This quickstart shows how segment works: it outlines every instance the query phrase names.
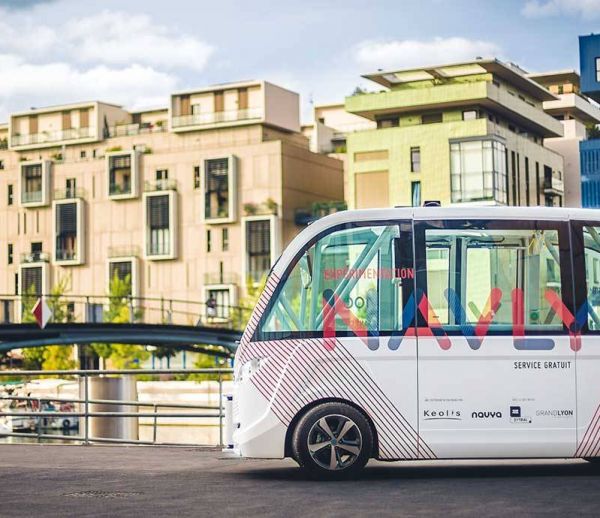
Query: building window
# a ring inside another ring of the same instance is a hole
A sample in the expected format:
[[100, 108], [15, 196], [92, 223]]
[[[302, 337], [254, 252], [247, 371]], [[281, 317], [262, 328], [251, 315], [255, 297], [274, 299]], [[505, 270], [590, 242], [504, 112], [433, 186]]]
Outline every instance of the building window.
[[134, 284], [133, 271], [133, 260], [114, 259], [109, 261], [109, 290], [110, 288], [110, 284], [115, 278], [124, 283], [128, 289], [126, 293], [128, 296], [132, 296], [136, 293], [133, 288]]
[[420, 147], [410, 147], [411, 172], [420, 172], [421, 168], [421, 156]]
[[443, 117], [442, 112], [439, 112], [435, 113], [425, 114], [421, 116], [421, 120], [422, 124], [442, 123]]
[[207, 230], [206, 233], [206, 250], [207, 252], [211, 252], [212, 246], [212, 237], [211, 230]]
[[7, 258], [7, 262], [9, 265], [13, 264], [14, 260], [14, 253], [13, 244], [11, 243], [8, 244]]
[[69, 178], [67, 179], [66, 180], [66, 190], [65, 194], [66, 194], [65, 198], [74, 198], [77, 196], [76, 193], [76, 179], [74, 178]]
[[[207, 293], [207, 315], [209, 318], [214, 317], [222, 319], [229, 319], [231, 303], [231, 293], [229, 288], [209, 288]], [[212, 309], [210, 315], [208, 311]], [[210, 306], [208, 305], [210, 300]]]
[[254, 282], [259, 282], [266, 276], [270, 269], [271, 265], [271, 219], [265, 220], [252, 220], [246, 221], [246, 248], [248, 271], [247, 273], [250, 280]]
[[137, 196], [137, 151], [123, 153], [118, 153], [107, 155], [108, 179], [108, 193], [110, 198], [115, 199], [120, 199], [131, 198]]
[[535, 168], [536, 172], [536, 205], [539, 206], [541, 205], [541, 194], [540, 196], [541, 188], [540, 167], [539, 162], [536, 162]]
[[597, 57], [595, 60], [596, 72], [596, 81], [599, 82], [600, 82], [600, 57]]
[[205, 161], [205, 181], [204, 185], [205, 193], [205, 219], [210, 220], [219, 220], [230, 221], [235, 218], [234, 213], [235, 203], [234, 199], [235, 193], [235, 184], [234, 180], [235, 174], [233, 157], [210, 159]]
[[2, 160], [0, 160], [0, 170], [4, 170], [5, 168], [4, 161]]
[[391, 117], [393, 118], [389, 118], [379, 119], [377, 121], [377, 128], [382, 129], [394, 127], [398, 127], [399, 125], [399, 118], [397, 117]]
[[530, 181], [529, 162], [529, 158], [525, 156], [525, 176], [526, 198], [526, 205], [529, 206], [531, 205], [530, 200]]
[[46, 203], [45, 196], [45, 186], [46, 182], [44, 176], [44, 165], [41, 161], [37, 163], [27, 164], [22, 165], [21, 190], [21, 203], [24, 205], [32, 204], [39, 205]]
[[34, 266], [29, 265], [27, 266], [21, 266], [20, 282], [20, 294], [31, 296], [38, 298], [45, 292], [44, 285], [44, 265]]
[[80, 242], [80, 233], [82, 213], [81, 211], [82, 203], [81, 199], [76, 201], [58, 202], [54, 202], [55, 218], [55, 261], [81, 264], [83, 249]]
[[462, 117], [464, 121], [473, 120], [477, 119], [478, 115], [477, 110], [466, 110], [462, 112]]
[[222, 251], [228, 251], [229, 249], [229, 229], [227, 228], [223, 228], [222, 231]]
[[176, 256], [176, 242], [175, 237], [176, 223], [175, 219], [176, 211], [176, 205], [175, 191], [166, 192], [146, 193], [145, 195], [146, 199], [145, 204], [147, 231], [146, 232], [146, 255], [154, 259], [174, 259]]
[[493, 140], [476, 140], [474, 141], [454, 142], [450, 144], [451, 160], [451, 178], [452, 202], [456, 203], [491, 200], [501, 204], [507, 204], [505, 146], [500, 142]]
[[159, 182], [163, 180], [168, 180], [169, 176], [168, 169], [158, 169], [160, 170], [156, 170], [155, 177], [157, 182]]
[[7, 205], [11, 206], [14, 202], [14, 188], [12, 184], [9, 184], [7, 187]]
[[201, 185], [201, 170], [200, 166], [194, 166], [194, 189], [200, 189]]
[[80, 153], [80, 158], [82, 159], [86, 158], [86, 152], [85, 150], [81, 150]]
[[411, 202], [413, 207], [419, 207], [421, 204], [421, 182], [419, 181], [415, 181], [411, 182]]

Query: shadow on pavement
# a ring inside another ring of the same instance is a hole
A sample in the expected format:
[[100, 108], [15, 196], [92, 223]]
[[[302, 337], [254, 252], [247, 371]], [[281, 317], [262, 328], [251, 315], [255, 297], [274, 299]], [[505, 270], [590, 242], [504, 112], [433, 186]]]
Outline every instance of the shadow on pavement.
[[[513, 478], [518, 477], [562, 477], [566, 476], [579, 477], [600, 475], [600, 464], [594, 464], [583, 461], [566, 463], [558, 461], [550, 463], [538, 464], [516, 463], [506, 464], [476, 464], [462, 465], [454, 463], [450, 464], [440, 461], [440, 465], [430, 464], [423, 466], [418, 466], [413, 463], [408, 465], [398, 462], [386, 464], [380, 463], [368, 466], [355, 480], [425, 479]], [[282, 466], [282, 468], [275, 468], [251, 469], [240, 472], [242, 476], [255, 479], [289, 481], [311, 481], [304, 471], [297, 467]]]

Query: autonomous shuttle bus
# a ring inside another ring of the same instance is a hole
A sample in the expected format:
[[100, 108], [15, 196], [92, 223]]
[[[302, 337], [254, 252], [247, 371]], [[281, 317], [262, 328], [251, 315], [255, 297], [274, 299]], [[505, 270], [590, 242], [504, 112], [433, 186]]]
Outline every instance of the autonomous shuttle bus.
[[293, 240], [273, 268], [238, 348], [235, 365], [234, 438], [236, 452], [245, 457], [278, 458], [291, 457], [315, 475], [335, 477], [355, 474], [372, 458], [383, 460], [554, 457], [600, 458], [600, 212], [579, 209], [484, 207], [456, 208], [424, 207], [340, 212], [313, 223]]

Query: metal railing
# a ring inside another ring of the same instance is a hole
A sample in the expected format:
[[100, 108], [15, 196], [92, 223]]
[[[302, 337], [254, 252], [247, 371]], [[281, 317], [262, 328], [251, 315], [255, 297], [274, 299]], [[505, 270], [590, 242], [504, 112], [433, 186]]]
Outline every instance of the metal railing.
[[58, 131], [47, 131], [39, 133], [27, 134], [26, 135], [14, 134], [11, 137], [11, 146], [17, 146], [48, 143], [51, 142], [57, 142], [82, 138], [88, 138], [93, 136], [92, 128], [88, 127], [83, 128], [74, 128]]
[[145, 134], [166, 132], [168, 129], [167, 121], [161, 121], [160, 124], [141, 124], [137, 123], [118, 125], [109, 128], [108, 136], [111, 138], [115, 137], [140, 135]]
[[[45, 397], [13, 395], [0, 396], [0, 401], [23, 401], [31, 407], [32, 411], [25, 412], [13, 411], [0, 411], [0, 417], [28, 417], [36, 422], [35, 432], [31, 433], [10, 431], [4, 432], [0, 430], [0, 438], [7, 437], [35, 439], [39, 442], [51, 440], [70, 441], [86, 445], [93, 443], [105, 443], [182, 446], [207, 446], [207, 444], [176, 442], [161, 442], [157, 440], [159, 424], [159, 419], [171, 418], [190, 419], [211, 419], [218, 422], [218, 444], [208, 444], [208, 446], [224, 446], [224, 419], [225, 421], [223, 382], [225, 377], [233, 373], [233, 369], [218, 369], [168, 369], [90, 370], [24, 371], [0, 371], [0, 380], [4, 377], [34, 378], [44, 376], [76, 377], [83, 380], [83, 397], [77, 398]], [[194, 375], [217, 376], [219, 405], [202, 405], [164, 402], [147, 402], [107, 399], [93, 399], [89, 397], [89, 379], [93, 376], [120, 376], [123, 375], [145, 376], [168, 375]], [[145, 440], [90, 436], [90, 418], [108, 418], [148, 418], [152, 420], [152, 441]], [[54, 434], [43, 433], [43, 419], [61, 418], [79, 418], [78, 435]], [[90, 405], [137, 406], [138, 412], [90, 411]], [[43, 403], [65, 403], [79, 406], [79, 411], [43, 411]], [[203, 412], [170, 412], [160, 411], [161, 408], [174, 409], [203, 410]], [[151, 408], [152, 412], [141, 412], [141, 408]]]
[[[41, 294], [49, 304], [58, 303], [65, 303], [69, 308], [69, 321], [75, 323], [104, 323], [103, 316], [107, 311], [111, 303], [129, 307], [129, 323], [191, 325], [234, 329], [243, 330], [253, 308], [237, 305], [226, 305], [218, 304], [209, 306], [206, 302], [172, 298], [127, 296], [121, 297], [106, 295], [75, 295], [67, 294], [60, 296], [49, 294]], [[29, 307], [36, 297], [26, 295], [0, 294], [0, 302], [12, 302], [12, 313], [6, 321], [6, 315], [0, 314], [0, 319], [0, 323], [22, 323], [22, 317], [16, 313], [18, 308]], [[226, 319], [218, 315], [227, 315]], [[1, 320], [4, 315], [5, 320]]]
[[249, 109], [231, 110], [194, 114], [175, 116], [172, 119], [172, 125], [174, 128], [188, 126], [205, 125], [218, 123], [240, 121], [254, 119], [259, 119], [263, 117], [263, 112], [262, 108], [247, 108]]

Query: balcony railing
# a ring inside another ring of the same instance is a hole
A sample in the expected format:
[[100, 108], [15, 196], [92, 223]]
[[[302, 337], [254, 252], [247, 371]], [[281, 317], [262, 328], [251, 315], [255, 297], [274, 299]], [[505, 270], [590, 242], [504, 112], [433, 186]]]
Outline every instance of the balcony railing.
[[77, 260], [77, 251], [73, 249], [69, 248], [70, 249], [62, 249], [60, 248], [56, 250], [56, 255], [55, 260], [58, 261], [73, 261]]
[[50, 132], [46, 131], [45, 132], [25, 135], [13, 134], [11, 138], [11, 146], [20, 146], [36, 144], [41, 144], [64, 141], [92, 137], [93, 135], [92, 128], [87, 127], [85, 128], [74, 128], [66, 130]]
[[145, 184], [145, 189], [144, 187], [145, 192], [168, 191], [177, 191], [177, 181], [174, 179], [162, 179], [164, 180], [146, 181]]
[[210, 285], [231, 284], [235, 285], [239, 284], [239, 274], [232, 272], [225, 272], [221, 273], [204, 273], [204, 285]]
[[561, 194], [563, 194], [564, 190], [564, 184], [562, 180], [553, 176], [552, 178], [548, 178], [544, 179], [543, 187], [545, 192], [551, 192]]
[[140, 123], [119, 125], [109, 128], [109, 137], [133, 136], [137, 135], [154, 133], [167, 132], [167, 122], [165, 121], [160, 124], [138, 124]]
[[108, 246], [108, 257], [111, 258], [140, 257], [140, 247], [133, 245], [123, 245], [121, 246]]
[[81, 188], [67, 188], [65, 189], [55, 190], [53, 196], [54, 200], [76, 199], [85, 198], [86, 196], [86, 191]]
[[43, 200], [43, 190], [38, 190], [36, 191], [23, 191], [21, 194], [21, 202], [24, 204], [37, 203], [41, 203]]
[[218, 123], [239, 121], [255, 119], [260, 119], [263, 115], [263, 110], [260, 108], [251, 108], [240, 110], [231, 110], [219, 112], [215, 112], [176, 116], [172, 117], [172, 126], [175, 128], [179, 127], [209, 125]]
[[109, 183], [109, 196], [122, 196], [132, 194], [132, 186], [130, 181], [128, 182], [124, 182], [118, 183], [120, 182]]
[[21, 254], [20, 259], [21, 264], [39, 263], [48, 263], [50, 260], [50, 255], [45, 252], [33, 252]]

